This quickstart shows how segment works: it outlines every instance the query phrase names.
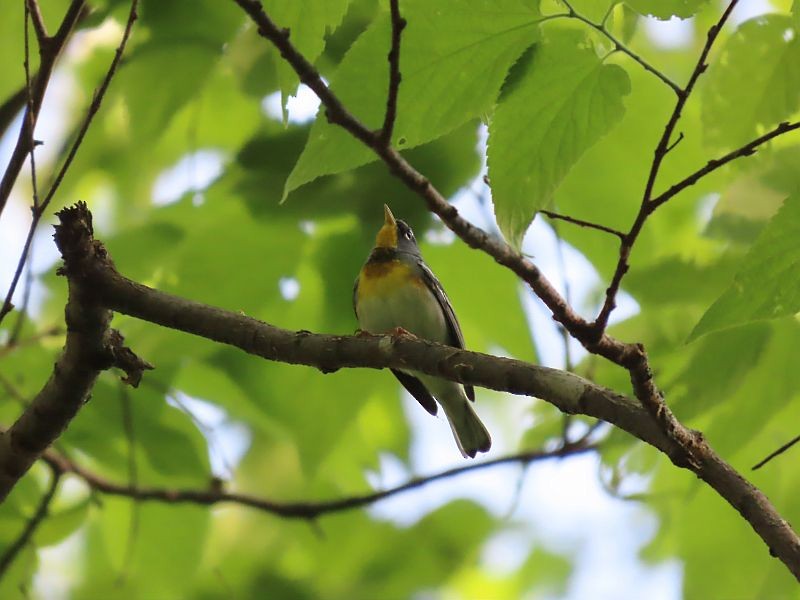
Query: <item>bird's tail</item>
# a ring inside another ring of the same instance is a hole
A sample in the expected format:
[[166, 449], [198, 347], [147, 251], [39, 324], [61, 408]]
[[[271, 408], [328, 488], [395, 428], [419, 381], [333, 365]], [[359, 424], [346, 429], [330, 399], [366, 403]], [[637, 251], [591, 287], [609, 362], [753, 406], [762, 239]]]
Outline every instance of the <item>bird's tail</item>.
[[491, 441], [489, 433], [475, 412], [471, 404], [461, 392], [458, 397], [448, 401], [440, 402], [443, 407], [458, 447], [463, 456], [473, 458], [479, 452], [486, 452], [490, 449]]

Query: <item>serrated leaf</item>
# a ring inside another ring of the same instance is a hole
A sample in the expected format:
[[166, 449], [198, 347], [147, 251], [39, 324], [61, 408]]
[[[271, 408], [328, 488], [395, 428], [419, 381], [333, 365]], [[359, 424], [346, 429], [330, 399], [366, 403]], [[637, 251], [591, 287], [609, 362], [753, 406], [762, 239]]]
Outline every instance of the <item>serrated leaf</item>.
[[[325, 48], [325, 34], [335, 29], [341, 22], [347, 10], [350, 0], [267, 0], [264, 4], [265, 10], [274, 22], [280, 26], [289, 30], [292, 44], [307, 60], [313, 64]], [[282, 95], [282, 105], [285, 111], [286, 101], [297, 89], [299, 78], [291, 66], [276, 52], [274, 55], [279, 85]]]
[[627, 73], [617, 65], [604, 65], [592, 49], [581, 46], [584, 37], [564, 30], [537, 49], [526, 76], [500, 103], [489, 127], [488, 163], [498, 224], [508, 240], [517, 247], [537, 211], [548, 204], [555, 190], [570, 168], [584, 152], [606, 133], [622, 118], [624, 111], [622, 99], [631, 90]]
[[[539, 14], [533, 3], [516, 0], [454, 0], [445, 10], [427, 0], [406, 0], [401, 10], [408, 23], [402, 38], [401, 63], [402, 81], [398, 98], [398, 114], [392, 142], [403, 149], [414, 147], [442, 136], [472, 118], [480, 116], [490, 109], [509, 68], [535, 39]], [[390, 37], [389, 16], [383, 15], [377, 19], [349, 50], [332, 79], [331, 86], [347, 108], [369, 127], [377, 128], [382, 124], [385, 108], [388, 80], [387, 54]], [[375, 160], [373, 152], [339, 127], [328, 123], [322, 110], [314, 124], [303, 152], [285, 184], [284, 198], [293, 190], [323, 175], [338, 173]]]
[[691, 17], [702, 9], [708, 2], [708, 0], [626, 0], [627, 4], [642, 15], [650, 15], [662, 20], [668, 20], [675, 16], [684, 19]]
[[730, 287], [705, 313], [690, 335], [689, 342], [706, 333], [754, 321], [774, 319], [795, 314], [800, 310], [800, 214], [800, 194], [787, 199], [776, 215], [772, 218], [742, 262], [741, 268]]
[[768, 128], [791, 116], [800, 106], [800, 42], [796, 25], [788, 15], [770, 14], [745, 21], [726, 43], [720, 56], [710, 68], [703, 94], [703, 119], [706, 142], [716, 147], [736, 147], [748, 142]]

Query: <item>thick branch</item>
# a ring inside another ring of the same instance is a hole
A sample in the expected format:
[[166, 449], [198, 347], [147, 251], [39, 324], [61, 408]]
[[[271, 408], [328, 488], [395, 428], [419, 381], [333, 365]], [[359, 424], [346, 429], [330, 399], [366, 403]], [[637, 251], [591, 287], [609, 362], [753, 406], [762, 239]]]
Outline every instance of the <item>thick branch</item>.
[[594, 446], [583, 439], [552, 451], [528, 451], [491, 460], [472, 463], [427, 476], [415, 478], [399, 486], [366, 494], [325, 501], [279, 502], [247, 494], [226, 491], [215, 487], [205, 490], [151, 488], [122, 485], [108, 480], [53, 452], [46, 453], [43, 458], [54, 470], [62, 474], [72, 473], [83, 479], [91, 489], [105, 494], [127, 497], [137, 501], [158, 501], [171, 504], [188, 503], [207, 505], [231, 503], [249, 507], [282, 517], [311, 520], [320, 516], [367, 506], [392, 496], [465, 473], [489, 468], [505, 464], [526, 464], [551, 459], [562, 458], [597, 450]]
[[[16, 483], [50, 444], [58, 438], [79, 409], [87, 400], [100, 370], [116, 366], [126, 372], [126, 382], [136, 386], [144, 370], [152, 367], [123, 346], [123, 338], [118, 332], [108, 327], [111, 319], [111, 311], [96, 302], [92, 289], [86, 287], [78, 275], [88, 262], [93, 264], [105, 258], [96, 254], [98, 249], [88, 243], [87, 235], [91, 235], [91, 215], [88, 221], [68, 221], [69, 225], [58, 227], [55, 235], [58, 246], [80, 243], [74, 238], [83, 237], [82, 254], [64, 253], [65, 265], [60, 272], [69, 276], [69, 295], [65, 313], [67, 329], [66, 344], [48, 381], [13, 425], [0, 436], [0, 502], [4, 499]], [[74, 214], [74, 209], [66, 209], [59, 214]]]

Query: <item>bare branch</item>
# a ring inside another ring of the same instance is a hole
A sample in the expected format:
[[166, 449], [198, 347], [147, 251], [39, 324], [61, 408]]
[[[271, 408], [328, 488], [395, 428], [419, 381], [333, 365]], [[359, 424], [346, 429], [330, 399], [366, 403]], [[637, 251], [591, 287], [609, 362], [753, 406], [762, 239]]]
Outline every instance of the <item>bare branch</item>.
[[401, 17], [399, 9], [399, 0], [390, 0], [391, 21], [392, 27], [391, 47], [388, 57], [390, 67], [389, 76], [389, 85], [384, 122], [379, 136], [382, 143], [386, 145], [390, 145], [397, 111], [397, 101], [401, 79], [400, 66], [400, 45], [402, 32], [406, 25], [406, 21]]
[[756, 470], [760, 468], [773, 459], [788, 450], [800, 441], [800, 436], [797, 436], [771, 453], [769, 455], [752, 467], [752, 470]]
[[30, 108], [26, 110], [18, 138], [5, 171], [0, 182], [0, 214], [2, 214], [11, 191], [15, 183], [26, 157], [30, 150], [30, 145], [45, 93], [55, 65], [76, 23], [81, 19], [85, 8], [85, 0], [72, 0], [56, 34], [40, 47], [40, 64], [39, 71], [33, 81], [32, 99]]
[[593, 229], [614, 235], [621, 240], [625, 240], [625, 234], [612, 228], [607, 227], [603, 225], [575, 218], [567, 215], [563, 215], [549, 210], [539, 210], [540, 213], [550, 218], [565, 221], [581, 227]]
[[[100, 86], [95, 92], [92, 100], [76, 137], [65, 160], [41, 203], [35, 202], [32, 220], [16, 270], [2, 306], [0, 306], [0, 323], [13, 308], [11, 300], [14, 294], [30, 251], [35, 231], [43, 215], [60, 185], [76, 154], [95, 115], [99, 109], [105, 94], [115, 73], [129, 38], [134, 23], [138, 17], [137, 12], [138, 0], [132, 0], [127, 22], [122, 38], [107, 72]], [[25, 113], [27, 118], [31, 115], [38, 114], [38, 106], [35, 112], [31, 110]], [[5, 201], [0, 192], [0, 213]], [[31, 141], [31, 158], [33, 161], [33, 147], [35, 143]], [[33, 135], [34, 122], [30, 129], [30, 135]], [[35, 176], [34, 170], [34, 190], [36, 189]], [[34, 191], [34, 199], [38, 195]], [[36, 106], [29, 103], [29, 107]]]
[[704, 166], [671, 187], [661, 194], [650, 201], [648, 209], [651, 213], [685, 189], [693, 185], [702, 178], [730, 162], [738, 158], [752, 155], [760, 146], [774, 138], [794, 130], [800, 129], [800, 121], [791, 123], [783, 122], [769, 132], [755, 139], [741, 147], [719, 158], [711, 160]]
[[38, 0], [25, 0], [25, 9], [30, 15], [38, 41], [40, 46], [44, 45], [47, 41], [49, 37], [41, 12], [38, 2]]
[[131, 498], [135, 501], [158, 501], [171, 504], [190, 503], [204, 505], [231, 503], [249, 507], [285, 518], [312, 520], [321, 516], [367, 506], [392, 496], [422, 487], [431, 483], [454, 477], [469, 472], [487, 469], [505, 464], [526, 464], [551, 459], [560, 459], [579, 454], [596, 451], [596, 447], [583, 439], [551, 451], [527, 451], [482, 462], [476, 462], [430, 475], [413, 479], [399, 486], [367, 494], [316, 502], [279, 502], [246, 494], [225, 491], [214, 484], [207, 490], [152, 488], [121, 485], [110, 481], [53, 452], [44, 453], [43, 458], [53, 469], [62, 474], [73, 473], [85, 481], [89, 487], [101, 493]]

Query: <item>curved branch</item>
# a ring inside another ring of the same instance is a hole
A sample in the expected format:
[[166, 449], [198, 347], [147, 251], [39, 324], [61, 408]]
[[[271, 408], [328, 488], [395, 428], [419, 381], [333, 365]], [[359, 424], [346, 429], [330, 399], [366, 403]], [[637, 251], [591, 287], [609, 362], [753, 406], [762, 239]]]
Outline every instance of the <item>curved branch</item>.
[[544, 460], [565, 458], [571, 456], [596, 451], [596, 447], [583, 439], [550, 451], [535, 450], [523, 452], [487, 461], [472, 463], [426, 476], [414, 478], [405, 483], [395, 487], [366, 494], [346, 497], [334, 500], [291, 502], [279, 502], [247, 494], [226, 491], [214, 486], [206, 490], [152, 488], [123, 485], [108, 480], [53, 452], [46, 452], [42, 457], [58, 474], [72, 473], [83, 479], [91, 489], [109, 495], [127, 497], [135, 501], [158, 501], [171, 504], [189, 503], [204, 505], [231, 503], [245, 506], [286, 518], [311, 520], [321, 516], [367, 506], [396, 495], [469, 472], [481, 470], [505, 464], [518, 464], [525, 465]]

